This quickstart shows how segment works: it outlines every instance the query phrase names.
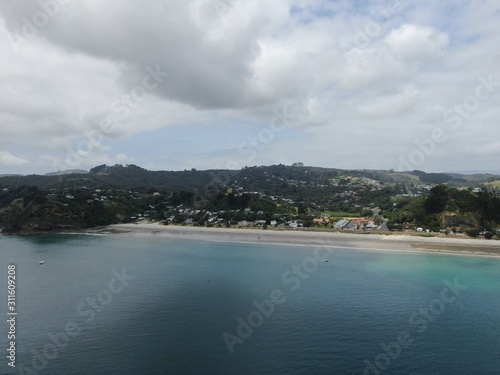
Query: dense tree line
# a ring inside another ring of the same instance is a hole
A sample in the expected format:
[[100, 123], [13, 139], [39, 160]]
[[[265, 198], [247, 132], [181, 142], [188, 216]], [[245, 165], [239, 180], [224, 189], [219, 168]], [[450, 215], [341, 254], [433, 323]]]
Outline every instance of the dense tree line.
[[438, 185], [431, 189], [429, 195], [412, 200], [396, 213], [393, 218], [394, 221], [402, 223], [413, 223], [419, 226], [427, 227], [433, 230], [437, 230], [446, 226], [445, 218], [447, 215], [452, 218], [457, 226], [485, 228], [494, 231], [496, 226], [500, 223], [500, 199], [487, 192], [472, 193], [470, 190], [461, 190], [449, 187], [445, 185]]
[[[221, 217], [228, 221], [269, 219], [277, 217], [295, 217], [311, 224], [313, 216], [325, 211], [342, 212], [359, 215], [372, 212], [366, 209], [379, 207], [393, 223], [409, 223], [435, 230], [452, 225], [458, 225], [471, 228], [493, 228], [500, 223], [500, 203], [498, 198], [486, 192], [477, 193], [452, 188], [448, 185], [436, 185], [427, 195], [416, 197], [408, 191], [418, 191], [415, 175], [422, 181], [457, 181], [457, 177], [443, 174], [427, 174], [418, 170], [410, 174], [390, 171], [343, 170], [302, 166], [299, 162], [293, 166], [282, 165], [246, 167], [238, 171], [218, 170], [202, 171], [190, 170], [174, 172], [162, 171], [149, 171], [134, 165], [97, 166], [87, 174], [75, 174], [59, 176], [17, 176], [0, 178], [0, 224], [7, 230], [14, 231], [24, 228], [51, 230], [59, 228], [83, 228], [129, 221], [140, 213], [162, 220], [170, 216], [176, 216], [176, 222], [182, 222], [193, 214], [174, 215], [173, 207], [193, 208], [196, 212], [204, 211], [222, 212]], [[108, 199], [97, 197], [94, 192], [103, 190], [113, 198]], [[203, 223], [204, 217], [199, 212], [195, 218], [196, 223]], [[246, 216], [240, 212], [248, 208], [253, 213]], [[69, 199], [64, 192], [71, 192]]]

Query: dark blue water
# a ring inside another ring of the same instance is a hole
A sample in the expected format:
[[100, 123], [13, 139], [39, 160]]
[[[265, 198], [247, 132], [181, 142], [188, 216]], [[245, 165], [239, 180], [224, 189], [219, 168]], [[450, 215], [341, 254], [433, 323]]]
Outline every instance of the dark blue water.
[[0, 314], [0, 343], [2, 352], [7, 354], [7, 265], [15, 263], [17, 276], [16, 369], [9, 367], [3, 354], [0, 365], [0, 374], [372, 374], [500, 374], [500, 261], [488, 259], [338, 250], [329, 256], [329, 262], [324, 261], [324, 248], [315, 261], [313, 248], [177, 241], [157, 238], [137, 238], [122, 236], [90, 236], [62, 235], [22, 238], [0, 237]]

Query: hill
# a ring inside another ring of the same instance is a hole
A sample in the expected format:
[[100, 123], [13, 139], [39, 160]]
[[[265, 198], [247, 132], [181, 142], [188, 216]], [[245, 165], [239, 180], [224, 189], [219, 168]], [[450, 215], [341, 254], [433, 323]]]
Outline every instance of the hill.
[[[204, 225], [235, 225], [242, 222], [281, 225], [295, 223], [304, 226], [315, 225], [313, 219], [322, 216], [371, 218], [379, 224], [384, 220], [395, 229], [401, 224], [424, 226], [436, 230], [454, 225], [466, 228], [493, 227], [500, 221], [495, 213], [497, 209], [497, 198], [482, 189], [491, 188], [490, 183], [500, 178], [492, 175], [474, 176], [427, 173], [421, 171], [405, 172], [366, 170], [345, 170], [329, 168], [308, 167], [298, 163], [291, 166], [279, 165], [246, 167], [240, 170], [220, 170], [150, 171], [135, 165], [96, 166], [87, 173], [82, 172], [54, 175], [9, 176], [0, 178], [0, 224], [6, 232], [39, 232], [56, 230], [86, 228], [94, 226], [139, 220], [144, 218], [168, 222]], [[440, 205], [438, 210], [431, 207], [440, 202], [435, 196], [446, 197], [446, 205]], [[446, 191], [435, 190], [438, 184], [446, 184]], [[323, 227], [329, 227], [324, 219]]]
[[475, 193], [469, 190], [462, 190], [451, 188], [445, 185], [438, 185], [431, 189], [428, 195], [413, 200], [394, 213], [393, 220], [400, 223], [412, 223], [417, 226], [437, 231], [441, 228], [450, 228], [453, 232], [466, 230], [471, 234], [475, 234], [477, 230], [496, 232], [496, 228], [500, 222], [500, 199], [487, 191], [478, 191]]

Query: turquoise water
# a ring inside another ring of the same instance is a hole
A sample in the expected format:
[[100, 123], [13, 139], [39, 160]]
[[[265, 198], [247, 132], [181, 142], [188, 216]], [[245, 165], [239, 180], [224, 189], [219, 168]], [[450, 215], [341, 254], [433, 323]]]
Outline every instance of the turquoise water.
[[156, 238], [138, 238], [119, 236], [58, 235], [31, 237], [0, 237], [0, 297], [0, 311], [4, 323], [0, 324], [0, 345], [3, 353], [7, 353], [7, 266], [15, 263], [17, 276], [16, 369], [9, 367], [5, 355], [0, 364], [0, 374], [377, 374], [500, 374], [500, 261], [488, 259], [374, 252], [335, 249], [325, 263], [326, 250], [313, 248], [242, 244], [178, 241]]

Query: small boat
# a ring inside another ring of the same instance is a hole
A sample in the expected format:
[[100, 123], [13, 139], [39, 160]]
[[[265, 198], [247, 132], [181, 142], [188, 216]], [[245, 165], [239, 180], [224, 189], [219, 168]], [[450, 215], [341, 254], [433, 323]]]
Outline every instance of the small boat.
[[43, 265], [45, 263], [42, 259], [39, 263], [39, 265]]
[[325, 259], [325, 262], [328, 262], [329, 260], [327, 256]]

